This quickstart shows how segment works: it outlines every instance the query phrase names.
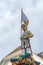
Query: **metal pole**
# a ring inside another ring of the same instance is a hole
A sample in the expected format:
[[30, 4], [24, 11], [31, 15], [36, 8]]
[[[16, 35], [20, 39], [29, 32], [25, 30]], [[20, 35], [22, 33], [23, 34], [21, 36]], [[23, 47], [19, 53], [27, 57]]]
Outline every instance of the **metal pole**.
[[[21, 21], [21, 38], [22, 36], [22, 19]], [[22, 8], [21, 10], [21, 18], [22, 16]], [[22, 47], [22, 43], [21, 41], [21, 45]]]

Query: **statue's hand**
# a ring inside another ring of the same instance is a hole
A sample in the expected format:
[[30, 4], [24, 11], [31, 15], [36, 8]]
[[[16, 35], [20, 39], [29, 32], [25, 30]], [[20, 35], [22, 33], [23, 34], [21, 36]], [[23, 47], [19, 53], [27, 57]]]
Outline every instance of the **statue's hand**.
[[29, 31], [26, 32], [26, 37], [29, 38], [33, 37], [33, 34]]

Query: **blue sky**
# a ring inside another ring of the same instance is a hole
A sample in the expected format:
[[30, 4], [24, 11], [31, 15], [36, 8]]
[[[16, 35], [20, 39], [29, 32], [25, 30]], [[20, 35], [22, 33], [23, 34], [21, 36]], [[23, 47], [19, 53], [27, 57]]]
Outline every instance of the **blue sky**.
[[28, 27], [29, 30], [33, 33], [34, 37], [31, 39], [30, 39], [32, 50], [34, 53], [38, 53], [43, 51], [43, 0], [0, 0], [0, 60], [2, 60], [2, 58], [3, 58], [12, 51], [19, 46], [21, 42], [20, 41], [20, 28], [21, 24], [20, 26], [21, 20], [21, 16], [20, 11], [21, 13], [21, 8], [22, 8], [28, 18], [30, 22], [29, 26]]

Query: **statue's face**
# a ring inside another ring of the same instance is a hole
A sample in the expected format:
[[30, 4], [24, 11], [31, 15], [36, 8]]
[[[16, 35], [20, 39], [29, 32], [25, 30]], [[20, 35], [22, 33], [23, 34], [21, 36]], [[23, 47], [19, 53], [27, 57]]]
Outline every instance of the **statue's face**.
[[23, 31], [26, 31], [27, 29], [27, 28], [24, 24], [22, 27]]

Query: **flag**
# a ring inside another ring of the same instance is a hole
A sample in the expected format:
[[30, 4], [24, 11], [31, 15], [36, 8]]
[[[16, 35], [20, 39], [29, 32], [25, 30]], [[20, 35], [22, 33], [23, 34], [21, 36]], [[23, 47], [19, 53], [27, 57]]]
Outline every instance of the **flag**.
[[24, 13], [22, 9], [21, 10], [21, 22], [23, 22], [27, 20], [28, 20], [28, 19]]

